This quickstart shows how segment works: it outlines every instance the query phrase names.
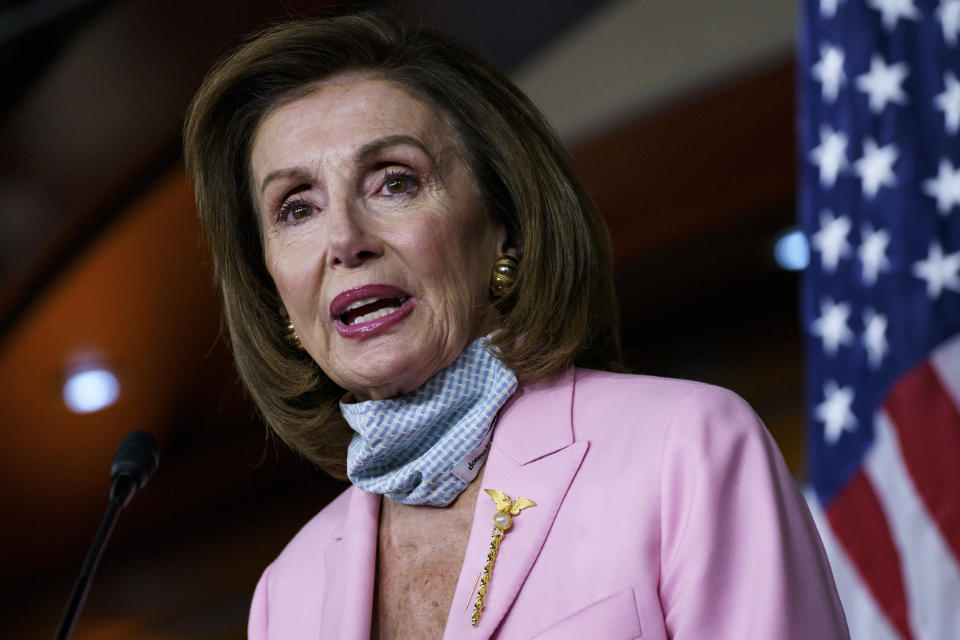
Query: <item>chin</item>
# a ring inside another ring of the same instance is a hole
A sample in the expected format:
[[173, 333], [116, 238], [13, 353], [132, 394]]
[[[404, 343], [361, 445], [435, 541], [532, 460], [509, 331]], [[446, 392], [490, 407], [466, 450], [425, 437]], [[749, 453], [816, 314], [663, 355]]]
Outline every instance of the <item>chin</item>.
[[420, 387], [438, 372], [452, 363], [466, 346], [468, 336], [464, 336], [463, 343], [451, 350], [449, 340], [439, 340], [434, 336], [425, 339], [420, 335], [398, 334], [379, 336], [359, 344], [340, 360], [341, 367], [332, 367], [342, 375], [330, 377], [342, 387], [348, 390], [358, 399], [383, 399], [408, 393]]
[[437, 370], [416, 367], [404, 359], [390, 362], [378, 367], [368, 367], [361, 371], [353, 372], [345, 386], [357, 399], [383, 399], [402, 395], [418, 388], [433, 376]]
[[381, 382], [377, 381], [370, 381], [354, 385], [350, 391], [354, 398], [361, 401], [372, 400], [380, 400], [392, 398], [400, 396], [414, 390], [423, 384], [426, 380], [419, 382], [406, 382], [401, 380], [389, 379]]

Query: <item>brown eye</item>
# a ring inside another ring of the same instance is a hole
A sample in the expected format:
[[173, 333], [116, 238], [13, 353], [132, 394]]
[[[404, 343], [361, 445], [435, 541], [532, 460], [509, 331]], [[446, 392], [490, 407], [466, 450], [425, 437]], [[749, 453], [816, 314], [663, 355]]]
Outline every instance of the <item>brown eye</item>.
[[307, 205], [303, 204], [299, 204], [294, 206], [290, 209], [289, 214], [292, 218], [296, 220], [300, 220], [308, 217], [311, 213], [311, 208]]
[[407, 192], [409, 188], [409, 182], [406, 178], [400, 177], [395, 177], [389, 179], [385, 184], [387, 192], [393, 195], [398, 195]]
[[296, 223], [312, 216], [315, 211], [314, 207], [309, 203], [296, 197], [284, 203], [278, 212], [277, 219], [277, 223]]

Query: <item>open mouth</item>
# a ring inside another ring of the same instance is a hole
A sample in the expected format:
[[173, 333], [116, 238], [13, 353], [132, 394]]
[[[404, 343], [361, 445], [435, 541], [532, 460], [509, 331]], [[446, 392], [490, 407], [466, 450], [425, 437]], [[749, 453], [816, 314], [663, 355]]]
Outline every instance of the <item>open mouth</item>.
[[349, 304], [339, 315], [339, 320], [347, 326], [369, 322], [386, 316], [398, 310], [408, 298], [405, 296], [379, 298], [373, 297], [360, 299]]
[[330, 309], [335, 328], [341, 336], [352, 339], [365, 339], [385, 332], [408, 317], [413, 310], [416, 301], [409, 293], [395, 286], [380, 284], [371, 284], [344, 291], [331, 300]]

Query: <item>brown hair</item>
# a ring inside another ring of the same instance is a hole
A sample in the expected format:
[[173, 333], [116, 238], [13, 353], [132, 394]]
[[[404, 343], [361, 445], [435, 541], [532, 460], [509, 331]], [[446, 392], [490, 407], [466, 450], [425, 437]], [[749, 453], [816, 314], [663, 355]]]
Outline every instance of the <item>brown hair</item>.
[[501, 358], [524, 381], [547, 379], [575, 364], [593, 368], [620, 369], [619, 316], [612, 279], [612, 260], [608, 234], [600, 216], [573, 171], [559, 141], [533, 103], [487, 61], [443, 35], [375, 14], [362, 14], [293, 22], [267, 29], [220, 60], [206, 78], [191, 105], [185, 128], [186, 171], [194, 186], [198, 211], [213, 253], [215, 273], [238, 370], [269, 425], [286, 443], [333, 475], [344, 477], [347, 445], [352, 434], [339, 413], [337, 402], [344, 391], [332, 383], [307, 354], [285, 342], [281, 301], [265, 266], [257, 213], [250, 189], [250, 143], [260, 123], [272, 110], [308, 93], [317, 83], [344, 72], [359, 71], [396, 83], [433, 106], [453, 124], [489, 216], [504, 227], [521, 254], [516, 285], [497, 302], [502, 328], [495, 339]]

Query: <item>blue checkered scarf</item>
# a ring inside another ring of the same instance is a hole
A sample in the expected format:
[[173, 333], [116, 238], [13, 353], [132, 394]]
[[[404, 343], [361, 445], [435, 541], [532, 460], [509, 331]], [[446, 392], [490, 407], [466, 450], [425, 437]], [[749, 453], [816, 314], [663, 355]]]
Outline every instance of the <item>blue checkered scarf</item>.
[[488, 451], [496, 414], [517, 387], [516, 375], [492, 354], [488, 336], [471, 343], [454, 362], [413, 392], [396, 398], [339, 405], [343, 416], [356, 433], [348, 447], [347, 465], [348, 477], [354, 485], [363, 490], [386, 495], [390, 500], [407, 504], [447, 505], [476, 477]]

